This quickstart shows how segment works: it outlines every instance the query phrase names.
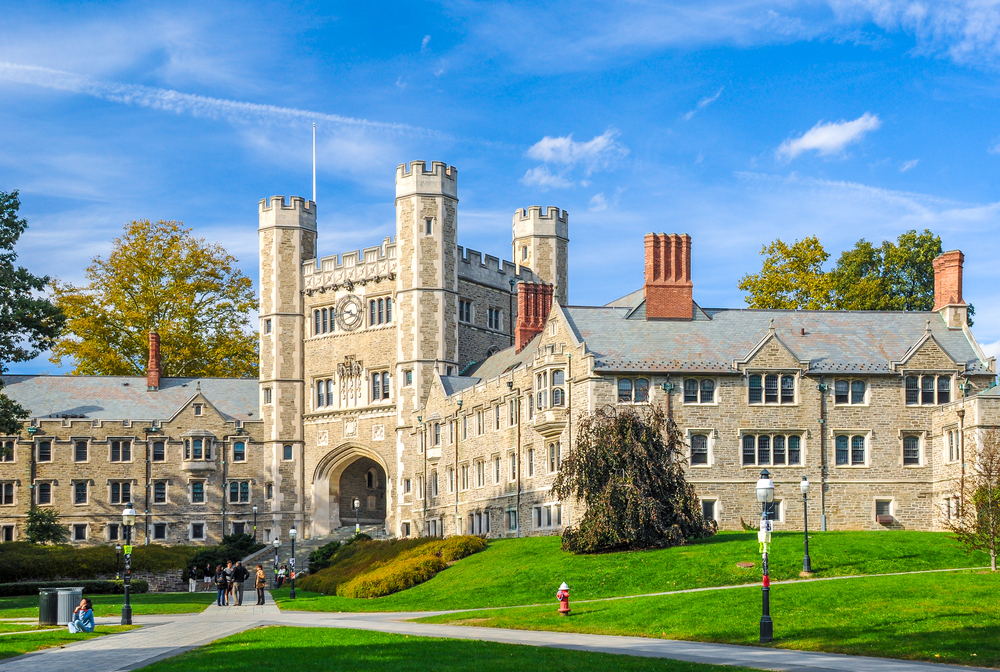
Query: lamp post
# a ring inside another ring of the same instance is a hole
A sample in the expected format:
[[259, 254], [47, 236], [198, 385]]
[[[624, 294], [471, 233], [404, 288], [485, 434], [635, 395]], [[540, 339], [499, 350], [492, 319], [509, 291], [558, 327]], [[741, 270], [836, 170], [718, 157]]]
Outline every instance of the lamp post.
[[295, 541], [297, 534], [297, 529], [293, 526], [289, 531], [289, 536], [291, 540], [291, 550], [290, 569], [291, 587], [289, 597], [291, 599], [295, 599]]
[[277, 580], [279, 568], [279, 559], [278, 554], [281, 543], [277, 536], [272, 543], [274, 550], [275, 554], [274, 559], [274, 572], [273, 589], [277, 589]]
[[122, 549], [122, 545], [118, 542], [115, 547], [116, 553], [116, 580], [121, 580], [120, 560], [120, 556]]
[[254, 518], [253, 529], [253, 540], [256, 545], [257, 539], [257, 516], [258, 508], [255, 503], [252, 508]]
[[767, 515], [774, 500], [774, 483], [766, 469], [761, 472], [756, 485], [756, 496], [761, 505], [761, 522], [758, 536], [762, 558], [762, 616], [760, 622], [760, 643], [773, 641], [773, 624], [769, 612], [769, 600], [768, 547], [770, 541], [771, 521]]
[[360, 499], [356, 497], [353, 500], [353, 507], [355, 511], [356, 515], [356, 534], [360, 533], [359, 513], [360, 507]]
[[135, 523], [136, 513], [131, 502], [129, 502], [122, 514], [122, 518], [125, 535], [124, 556], [124, 602], [122, 610], [121, 625], [132, 625], [132, 612], [130, 602], [130, 590], [131, 556], [132, 549], [131, 542], [132, 529]]
[[804, 514], [804, 546], [803, 573], [811, 573], [811, 561], [809, 553], [808, 538], [808, 518], [807, 495], [810, 485], [807, 476], [803, 476], [800, 486], [803, 498]]

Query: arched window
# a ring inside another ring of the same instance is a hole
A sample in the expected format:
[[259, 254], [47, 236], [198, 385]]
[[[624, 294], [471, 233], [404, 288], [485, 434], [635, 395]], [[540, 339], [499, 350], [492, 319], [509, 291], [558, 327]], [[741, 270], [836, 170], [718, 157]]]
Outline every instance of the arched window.
[[905, 380], [905, 403], [908, 405], [914, 405], [919, 403], [919, 385], [917, 376], [907, 376]]
[[369, 326], [374, 326], [377, 324], [376, 319], [376, 301], [371, 299], [370, 304], [370, 317]]
[[758, 446], [758, 465], [766, 465], [771, 463], [770, 439], [770, 435], [760, 435], [757, 442]]
[[184, 439], [184, 459], [189, 460], [191, 456], [191, 444], [190, 439]]
[[328, 309], [324, 308], [322, 311], [322, 332], [327, 334], [328, 330]]
[[333, 380], [329, 378], [326, 382], [326, 406], [332, 406], [334, 398], [333, 385]]
[[380, 398], [381, 386], [381, 373], [374, 373], [372, 376], [372, 401], [376, 401]]
[[392, 298], [385, 298], [385, 315], [386, 323], [390, 323], [392, 320]]
[[755, 436], [751, 435], [745, 435], [743, 438], [743, 450], [742, 461], [743, 465], [755, 465]]
[[781, 404], [792, 404], [795, 400], [795, 378], [791, 375], [783, 375], [781, 378]]
[[800, 464], [801, 460], [801, 438], [796, 435], [788, 436], [788, 464], [793, 465]]
[[770, 374], [765, 376], [764, 384], [764, 388], [765, 393], [764, 397], [765, 403], [778, 403], [778, 390], [779, 376], [775, 374]]
[[697, 403], [698, 401], [699, 383], [697, 379], [690, 378], [684, 380], [684, 403]]
[[866, 383], [862, 380], [855, 380], [851, 382], [851, 404], [862, 404], [864, 403], [866, 388]]
[[618, 399], [619, 403], [627, 403], [632, 401], [632, 391], [633, 385], [631, 379], [623, 378], [618, 380]]
[[366, 482], [367, 488], [372, 489], [377, 488], [377, 478], [373, 470], [369, 470], [366, 475]]
[[865, 437], [860, 435], [856, 435], [852, 437], [852, 465], [863, 465], [865, 462]]
[[642, 378], [635, 379], [634, 396], [634, 401], [637, 403], [648, 403], [649, 399], [649, 383], [648, 379]]
[[324, 387], [324, 381], [317, 381], [317, 400], [316, 402], [317, 408], [325, 406]]
[[938, 392], [937, 404], [945, 404], [950, 402], [950, 396], [951, 378], [948, 376], [940, 376], [937, 380], [938, 386], [937, 388]]
[[378, 299], [378, 324], [384, 324], [384, 299]]
[[387, 372], [383, 372], [382, 377], [382, 399], [389, 399], [390, 383], [390, 374]]
[[934, 404], [935, 384], [934, 376], [923, 376], [921, 380], [921, 404], [926, 405], [930, 405]]
[[690, 464], [695, 465], [705, 465], [709, 464], [708, 453], [708, 437], [704, 434], [695, 434], [691, 436], [691, 455]]
[[760, 374], [754, 374], [749, 376], [749, 403], [761, 403], [763, 400], [762, 377]]
[[918, 436], [911, 435], [903, 437], [903, 465], [920, 465], [920, 442]]
[[849, 394], [850, 382], [847, 380], [837, 380], [835, 383], [835, 404], [845, 404], [849, 403]]
[[838, 435], [836, 438], [836, 465], [845, 465], [849, 464], [849, 437], [845, 435]]
[[783, 465], [786, 463], [785, 442], [785, 437], [781, 435], [777, 435], [773, 437], [773, 464], [778, 465]]
[[193, 459], [198, 460], [203, 459], [203, 443], [202, 439], [195, 439], [193, 442]]
[[321, 332], [321, 311], [317, 309], [314, 313], [314, 335], [319, 335]]
[[703, 379], [700, 383], [700, 403], [706, 404], [706, 403], [714, 403], [714, 396], [715, 384], [713, 380], [709, 379]]

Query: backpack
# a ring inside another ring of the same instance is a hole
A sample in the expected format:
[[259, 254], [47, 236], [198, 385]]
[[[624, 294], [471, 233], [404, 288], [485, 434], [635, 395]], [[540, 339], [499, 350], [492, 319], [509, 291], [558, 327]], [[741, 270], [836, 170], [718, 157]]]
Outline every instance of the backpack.
[[221, 570], [215, 574], [214, 580], [217, 585], [222, 586], [226, 584], [227, 580], [224, 571]]

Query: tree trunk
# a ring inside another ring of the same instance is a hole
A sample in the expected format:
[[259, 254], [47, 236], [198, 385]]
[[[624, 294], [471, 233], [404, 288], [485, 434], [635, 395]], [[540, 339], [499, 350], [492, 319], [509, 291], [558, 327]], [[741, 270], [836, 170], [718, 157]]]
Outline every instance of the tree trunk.
[[991, 568], [993, 572], [997, 572], [997, 554], [996, 550], [991, 550]]

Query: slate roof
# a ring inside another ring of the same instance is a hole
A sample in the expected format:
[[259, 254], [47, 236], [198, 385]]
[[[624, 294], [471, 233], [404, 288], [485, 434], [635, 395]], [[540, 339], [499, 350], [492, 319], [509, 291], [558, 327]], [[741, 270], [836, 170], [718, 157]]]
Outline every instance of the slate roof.
[[161, 378], [159, 391], [147, 391], [146, 376], [83, 376], [5, 375], [3, 393], [28, 410], [33, 418], [70, 416], [104, 420], [168, 420], [194, 397], [199, 384], [203, 396], [228, 419], [259, 420], [258, 403], [258, 379], [216, 378]]
[[629, 305], [634, 293], [607, 307], [568, 307], [564, 309], [576, 335], [595, 356], [595, 367], [600, 370], [621, 371], [649, 371], [734, 372], [733, 361], [744, 359], [767, 334], [772, 318], [777, 338], [800, 360], [809, 361], [809, 373], [891, 373], [890, 363], [901, 359], [923, 337], [929, 321], [932, 335], [941, 347], [957, 362], [966, 362], [969, 373], [988, 373], [986, 363], [980, 360], [973, 345], [962, 330], [948, 329], [939, 315], [931, 312], [767, 310], [741, 309], [698, 309], [708, 319], [647, 321], [638, 318], [642, 306]]

